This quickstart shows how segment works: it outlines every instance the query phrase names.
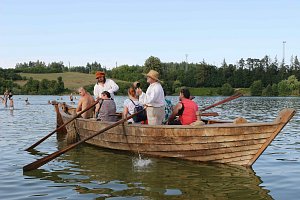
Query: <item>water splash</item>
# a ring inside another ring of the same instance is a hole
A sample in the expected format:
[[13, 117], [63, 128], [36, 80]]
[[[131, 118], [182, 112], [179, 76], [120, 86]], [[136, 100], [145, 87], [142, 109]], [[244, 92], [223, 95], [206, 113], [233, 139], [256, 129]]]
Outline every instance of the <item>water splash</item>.
[[152, 163], [151, 159], [142, 158], [141, 153], [140, 155], [139, 153], [137, 158], [133, 158], [132, 160], [133, 164], [133, 168], [138, 171], [147, 169], [147, 167], [149, 167]]

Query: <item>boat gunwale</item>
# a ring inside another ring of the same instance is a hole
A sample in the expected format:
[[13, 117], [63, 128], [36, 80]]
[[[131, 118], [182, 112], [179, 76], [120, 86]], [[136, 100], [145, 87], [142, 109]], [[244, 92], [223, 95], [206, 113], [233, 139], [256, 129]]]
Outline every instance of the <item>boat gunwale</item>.
[[[280, 119], [278, 121], [277, 118], [280, 117], [280, 112], [273, 121], [265, 122], [255, 122], [237, 123], [220, 121], [220, 123], [207, 124], [199, 126], [195, 125], [196, 126], [190, 125], [158, 125], [138, 124], [129, 124], [125, 122], [125, 123], [121, 124], [121, 126], [125, 125], [128, 127], [147, 128], [151, 128], [160, 129], [158, 128], [165, 129], [194, 129], [217, 128], [227, 128], [240, 127], [238, 128], [247, 127], [270, 126], [276, 126], [282, 124], [287, 124], [294, 115], [296, 113], [296, 109], [286, 108], [284, 109], [291, 109], [291, 112], [287, 120], [284, 121]], [[100, 123], [110, 125], [114, 123], [116, 122], [110, 122], [98, 121], [94, 118], [86, 119], [82, 118], [78, 118], [74, 120], [85, 121], [95, 123]], [[61, 109], [58, 109], [61, 115], [68, 118], [72, 118], [74, 116], [65, 112]]]

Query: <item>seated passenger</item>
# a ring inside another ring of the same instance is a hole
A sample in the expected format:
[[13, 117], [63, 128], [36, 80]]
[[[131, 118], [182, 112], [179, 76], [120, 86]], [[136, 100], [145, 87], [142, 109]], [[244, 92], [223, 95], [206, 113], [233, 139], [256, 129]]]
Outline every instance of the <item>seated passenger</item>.
[[[176, 104], [171, 115], [168, 120], [167, 124], [172, 125], [188, 125], [196, 121], [197, 120], [197, 116], [196, 114], [198, 110], [198, 106], [194, 101], [190, 100], [190, 93], [188, 89], [186, 88], [182, 89], [181, 89], [179, 98], [180, 102]], [[176, 119], [176, 116], [179, 115], [179, 119]]]
[[173, 107], [172, 102], [168, 99], [166, 97], [166, 93], [164, 89], [165, 103], [165, 117], [163, 121], [163, 124], [166, 124], [173, 111]]
[[[81, 86], [78, 90], [79, 93], [81, 97], [80, 98], [78, 102], [78, 105], [76, 109], [76, 113], [78, 113], [83, 110], [91, 106], [94, 102], [94, 98], [82, 87]], [[93, 108], [92, 108], [81, 114], [82, 118], [88, 119], [93, 117]]]
[[99, 101], [99, 105], [100, 104], [98, 113], [97, 120], [103, 121], [107, 121], [116, 122], [118, 119], [116, 113], [116, 105], [114, 101], [111, 97], [111, 94], [107, 91], [105, 91], [101, 93], [101, 100]]
[[[129, 98], [124, 101], [123, 117], [124, 119], [130, 115], [131, 115], [136, 112], [134, 110], [136, 105], [142, 105], [139, 101], [137, 97], [137, 95], [134, 87], [133, 86], [128, 89], [128, 96]], [[127, 121], [130, 123], [136, 123], [140, 124], [142, 122], [134, 122], [134, 121], [132, 118]]]

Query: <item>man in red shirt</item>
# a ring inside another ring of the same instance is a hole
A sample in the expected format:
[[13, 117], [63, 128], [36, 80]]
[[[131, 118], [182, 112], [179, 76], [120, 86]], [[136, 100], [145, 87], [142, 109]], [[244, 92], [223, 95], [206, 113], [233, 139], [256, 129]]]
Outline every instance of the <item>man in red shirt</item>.
[[[186, 88], [184, 88], [180, 90], [179, 97], [180, 102], [176, 104], [171, 115], [168, 120], [167, 124], [172, 125], [188, 125], [196, 121], [197, 120], [197, 116], [196, 114], [198, 110], [198, 106], [195, 102], [190, 99], [190, 95], [191, 97], [189, 90]], [[177, 114], [179, 117], [179, 119], [176, 119]]]

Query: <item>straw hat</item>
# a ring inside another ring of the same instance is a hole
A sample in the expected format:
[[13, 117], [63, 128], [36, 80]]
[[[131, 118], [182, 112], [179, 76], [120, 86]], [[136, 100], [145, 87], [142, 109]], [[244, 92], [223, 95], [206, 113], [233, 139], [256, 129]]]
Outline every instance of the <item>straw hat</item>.
[[97, 71], [96, 74], [96, 78], [97, 80], [100, 76], [101, 77], [105, 76], [105, 73], [100, 71]]
[[159, 78], [159, 73], [158, 72], [154, 70], [151, 70], [147, 73], [149, 74], [144, 74], [144, 75], [153, 79], [157, 81], [161, 81], [157, 78]]

